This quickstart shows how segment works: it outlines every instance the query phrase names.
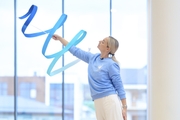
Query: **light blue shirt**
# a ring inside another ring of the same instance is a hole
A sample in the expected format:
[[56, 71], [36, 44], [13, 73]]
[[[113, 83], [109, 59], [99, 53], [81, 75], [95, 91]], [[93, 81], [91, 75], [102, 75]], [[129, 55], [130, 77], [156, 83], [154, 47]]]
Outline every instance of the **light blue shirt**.
[[88, 80], [90, 87], [91, 96], [93, 100], [107, 96], [113, 94], [118, 94], [119, 98], [122, 99], [126, 98], [125, 92], [121, 78], [120, 73], [120, 68], [118, 64], [110, 58], [104, 58], [102, 61], [100, 58], [100, 53], [98, 53], [94, 54], [86, 51], [81, 50], [81, 49], [74, 46], [72, 46], [69, 50], [73, 55], [87, 63], [88, 63]]

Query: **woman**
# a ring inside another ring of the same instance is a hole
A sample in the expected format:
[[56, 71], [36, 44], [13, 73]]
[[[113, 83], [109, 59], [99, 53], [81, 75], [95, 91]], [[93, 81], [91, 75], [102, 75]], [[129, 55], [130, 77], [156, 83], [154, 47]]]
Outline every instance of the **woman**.
[[[69, 50], [73, 55], [87, 63], [88, 63], [88, 80], [90, 87], [91, 96], [94, 102], [97, 120], [127, 120], [127, 112], [126, 97], [125, 92], [122, 81], [120, 75], [120, 68], [118, 64], [118, 62], [115, 57], [115, 53], [118, 49], [119, 45], [118, 41], [114, 38], [110, 36], [108, 37], [107, 37], [102, 40], [100, 40], [98, 46], [97, 46], [101, 53], [97, 53], [95, 54], [81, 50], [81, 49], [74, 46], [72, 46]], [[68, 41], [56, 34], [55, 34], [51, 37], [55, 40], [59, 40], [65, 47], [68, 43]]]

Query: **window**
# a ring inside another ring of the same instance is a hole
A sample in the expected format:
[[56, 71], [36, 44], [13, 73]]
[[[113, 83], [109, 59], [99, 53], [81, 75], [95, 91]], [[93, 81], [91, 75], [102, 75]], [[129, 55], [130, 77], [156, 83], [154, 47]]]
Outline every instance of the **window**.
[[[50, 84], [50, 105], [62, 107], [62, 84]], [[65, 84], [65, 91], [64, 89], [65, 98], [66, 102], [65, 100], [65, 105], [70, 108], [71, 107], [74, 105], [74, 84]], [[73, 109], [72, 107], [71, 109]]]
[[0, 95], [7, 95], [7, 89], [8, 91], [7, 83], [3, 82], [0, 82]]
[[62, 84], [50, 84], [50, 105], [55, 106], [63, 107], [62, 106]]
[[20, 90], [20, 96], [24, 97], [25, 98], [33, 99], [36, 98], [36, 84], [34, 83], [26, 82], [22, 82], [21, 84], [20, 82], [19, 90], [20, 88], [19, 92]]

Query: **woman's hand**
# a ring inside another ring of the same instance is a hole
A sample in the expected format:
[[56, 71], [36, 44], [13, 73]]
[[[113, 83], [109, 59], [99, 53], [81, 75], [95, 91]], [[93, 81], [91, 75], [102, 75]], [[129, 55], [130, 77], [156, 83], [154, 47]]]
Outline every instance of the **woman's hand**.
[[123, 119], [126, 120], [127, 120], [127, 106], [126, 99], [121, 99], [122, 105], [122, 111]]
[[56, 34], [55, 34], [51, 37], [55, 40], [60, 40], [60, 36]]
[[69, 42], [60, 36], [56, 34], [55, 34], [51, 37], [55, 40], [58, 40], [65, 46], [68, 44], [68, 43]]
[[122, 111], [123, 119], [126, 120], [127, 120], [127, 108], [123, 108]]

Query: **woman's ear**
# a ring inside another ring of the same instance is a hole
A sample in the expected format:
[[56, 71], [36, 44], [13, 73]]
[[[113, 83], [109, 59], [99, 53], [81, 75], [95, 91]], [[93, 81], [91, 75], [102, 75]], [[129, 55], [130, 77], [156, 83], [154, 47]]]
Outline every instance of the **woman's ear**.
[[110, 51], [110, 47], [107, 47], [107, 51], [109, 54]]

